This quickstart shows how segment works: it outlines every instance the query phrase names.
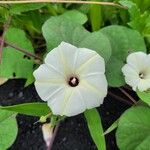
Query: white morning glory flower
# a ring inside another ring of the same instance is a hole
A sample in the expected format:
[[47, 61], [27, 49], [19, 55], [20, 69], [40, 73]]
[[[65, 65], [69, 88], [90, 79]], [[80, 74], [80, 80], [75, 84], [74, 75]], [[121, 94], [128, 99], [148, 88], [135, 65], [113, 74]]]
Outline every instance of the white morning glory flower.
[[59, 46], [55, 48], [47, 54], [44, 62], [38, 69], [34, 71], [35, 83], [35, 87], [41, 99], [48, 102], [48, 106], [52, 109], [53, 114], [58, 115], [73, 116], [83, 112], [87, 109], [90, 109], [98, 106], [103, 103], [103, 100], [107, 93], [107, 83], [105, 75], [105, 63], [103, 58], [99, 54], [92, 50], [85, 48], [78, 48], [68, 43], [62, 42]]
[[135, 53], [131, 53], [127, 58], [127, 64], [124, 65], [122, 69], [123, 75], [124, 73], [126, 83], [131, 86], [134, 91], [138, 90], [142, 92], [148, 90], [150, 87], [150, 54], [148, 54], [141, 52], [133, 52]]

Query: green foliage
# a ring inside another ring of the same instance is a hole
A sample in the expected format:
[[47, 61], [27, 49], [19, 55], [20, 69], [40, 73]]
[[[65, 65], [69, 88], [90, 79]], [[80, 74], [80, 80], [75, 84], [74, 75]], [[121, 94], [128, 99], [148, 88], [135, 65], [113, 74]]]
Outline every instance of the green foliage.
[[121, 69], [125, 62], [126, 58], [130, 53], [138, 51], [142, 51], [146, 52], [146, 47], [143, 39], [139, 32], [135, 31], [123, 26], [111, 25], [113, 26], [104, 27], [104, 28], [100, 30], [103, 34], [107, 36], [110, 41], [112, 50], [112, 54], [109, 61], [108, 62], [106, 68], [106, 73], [109, 85], [113, 87], [117, 87], [121, 86], [125, 84], [124, 77], [123, 77]]
[[[148, 9], [150, 6], [150, 2], [149, 2], [146, 0], [142, 2], [143, 1], [133, 1], [133, 2], [130, 0], [123, 0], [119, 2], [121, 3], [121, 4], [128, 7], [128, 10], [130, 17], [128, 24], [128, 25], [134, 29], [139, 31], [143, 36], [148, 37], [150, 36], [150, 18], [149, 9]], [[145, 7], [145, 11], [141, 11], [144, 9], [142, 8]], [[142, 5], [143, 7], [141, 7]]]
[[25, 12], [33, 10], [39, 9], [47, 5], [43, 3], [38, 4], [38, 3], [34, 4], [22, 4], [24, 5], [20, 4], [15, 4], [11, 5], [10, 9], [10, 13], [15, 14], [22, 14], [20, 13]]
[[22, 114], [34, 116], [44, 116], [48, 114], [49, 112], [50, 114], [50, 109], [47, 105], [46, 103], [40, 103], [36, 102], [34, 103], [28, 103], [16, 105], [10, 106], [0, 107], [0, 109], [11, 111]]
[[13, 16], [14, 19], [12, 21], [13, 26], [17, 28], [20, 28], [28, 30], [31, 35], [33, 36], [35, 34], [40, 34], [41, 32], [41, 28], [44, 22], [49, 18], [49, 14], [38, 13], [40, 12], [37, 10], [33, 11], [27, 12], [25, 14], [17, 15]]
[[[51, 12], [45, 14], [41, 13], [40, 14], [38, 10], [33, 11], [27, 12], [25, 14], [17, 15], [15, 17], [13, 21], [14, 26], [20, 28], [20, 27], [23, 28], [25, 27], [28, 31], [29, 29], [30, 34], [33, 35], [36, 33], [41, 33], [41, 29], [43, 24], [46, 20], [50, 18]], [[87, 20], [87, 16], [80, 12], [76, 10], [70, 10], [72, 11], [67, 11], [58, 17], [63, 17], [74, 21], [75, 22], [79, 23], [80, 24], [84, 24]], [[57, 15], [57, 12], [55, 12], [55, 15]]]
[[92, 110], [88, 110], [84, 112], [84, 115], [86, 119], [89, 130], [92, 138], [96, 145], [98, 149], [99, 150], [106, 150], [106, 147], [105, 138], [103, 134], [103, 129], [100, 116], [97, 110], [95, 109], [90, 109]]
[[118, 14], [118, 12], [125, 11], [126, 10], [121, 10], [121, 9], [118, 11], [117, 12], [117, 8], [113, 7], [101, 7], [102, 14], [103, 18], [103, 26], [111, 24], [119, 24], [120, 23], [120, 19], [119, 21], [118, 16], [120, 17]]
[[88, 14], [90, 10], [90, 5], [79, 5], [79, 8], [76, 9], [85, 14]]
[[101, 6], [97, 5], [90, 5], [90, 18], [93, 32], [94, 31], [95, 31], [99, 30], [102, 25], [103, 21], [102, 15], [102, 11]]
[[140, 99], [146, 103], [150, 106], [150, 91], [146, 91], [142, 92], [138, 91], [136, 92]]
[[[11, 24], [4, 36], [5, 41], [20, 48], [25, 49], [26, 51], [34, 54], [34, 50], [32, 44], [38, 49], [37, 53], [41, 56], [45, 55], [44, 47], [46, 42], [47, 49], [46, 53], [56, 47], [63, 41], [70, 43], [78, 47], [85, 47], [96, 51], [105, 59], [106, 67], [106, 75], [110, 87], [119, 87], [124, 85], [125, 81], [121, 69], [125, 62], [128, 55], [133, 52], [140, 51], [146, 52], [146, 47], [149, 48], [150, 34], [150, 0], [115, 0], [121, 4], [128, 7], [128, 10], [124, 10], [113, 7], [104, 7], [97, 5], [85, 5], [63, 4], [48, 4], [42, 3], [38, 4], [26, 4], [0, 5], [0, 29], [3, 30], [3, 25], [11, 14], [12, 17]], [[88, 110], [84, 113], [91, 136], [96, 145], [99, 150], [106, 150], [106, 144], [104, 135], [109, 133], [118, 127], [116, 135], [118, 147], [122, 150], [138, 150], [149, 149], [150, 145], [149, 142], [150, 138], [150, 91], [141, 92], [137, 91], [137, 94], [141, 100], [148, 104], [149, 106], [141, 107], [134, 107], [129, 109], [104, 132], [103, 129], [100, 116], [96, 109]], [[52, 112], [46, 103], [39, 103], [35, 102], [33, 103], [28, 103], [10, 106], [0, 107], [0, 150], [8, 149], [15, 139], [17, 134], [17, 126], [15, 116], [18, 113], [33, 116], [44, 116]], [[2, 53], [2, 62], [0, 66], [0, 77], [6, 78], [23, 78], [27, 79], [26, 86], [30, 84], [34, 81], [33, 74], [33, 59], [24, 58], [24, 53], [20, 52], [13, 48], [5, 44]], [[51, 118], [57, 123], [64, 117], [59, 119], [58, 115]], [[146, 38], [147, 46], [145, 43], [143, 37]], [[88, 32], [92, 29], [95, 32]], [[26, 37], [26, 33], [28, 34], [28, 38]], [[42, 48], [38, 46], [42, 44]], [[108, 0], [112, 2], [114, 0]]]
[[142, 12], [150, 8], [150, 1], [148, 0], [129, 0], [134, 3], [140, 8], [141, 12]]
[[108, 61], [111, 55], [111, 45], [109, 39], [104, 34], [99, 31], [98, 31], [91, 33], [83, 39], [79, 45], [79, 47], [84, 47], [94, 50], [98, 53], [104, 58], [106, 62]]
[[109, 41], [107, 37], [103, 34], [99, 32], [97, 32], [91, 33], [84, 29], [81, 25], [69, 20], [70, 19], [66, 19], [63, 17], [53, 17], [46, 21], [46, 22], [43, 26], [42, 31], [43, 29], [43, 35], [45, 38], [47, 43], [47, 47], [48, 51], [49, 51], [56, 47], [63, 41], [70, 43], [78, 47], [84, 47], [92, 49], [96, 51], [103, 57], [104, 57], [105, 61], [109, 61], [108, 60], [111, 54], [111, 49]]
[[9, 11], [0, 5], [0, 23], [2, 23], [6, 21], [6, 19], [9, 15]]
[[119, 1], [121, 5], [122, 4], [124, 6], [128, 7], [128, 11], [130, 14], [131, 19], [134, 19], [140, 15], [140, 10], [135, 3], [132, 2], [128, 0], [123, 0], [125, 1]]
[[119, 150], [127, 150], [125, 149], [132, 150], [148, 150], [150, 147], [150, 142], [149, 144], [150, 136], [150, 109], [147, 107], [133, 107], [129, 109], [120, 117], [118, 127], [116, 135], [118, 147], [121, 149]]
[[67, 11], [61, 15], [59, 16], [62, 17], [65, 19], [68, 19], [73, 21], [73, 22], [81, 24], [81, 25], [87, 22], [87, 16], [84, 14], [76, 10], [69, 10], [71, 11]]
[[8, 148], [12, 145], [16, 138], [18, 131], [17, 123], [15, 117], [14, 113], [4, 110], [0, 110], [0, 150], [4, 150]]
[[[2, 57], [2, 62], [0, 66], [0, 75], [1, 77], [12, 78], [26, 78], [26, 80], [31, 73], [32, 75], [33, 69], [33, 61], [26, 58], [24, 58], [24, 54], [20, 52], [19, 52], [13, 48], [9, 47], [11, 46], [5, 46], [7, 47], [3, 48]], [[5, 39], [7, 42], [12, 44], [16, 46], [26, 50], [29, 52], [35, 53], [34, 52], [31, 42], [27, 39], [27, 38], [24, 32], [24, 31], [21, 30], [16, 28], [9, 28], [6, 33], [5, 35]]]
[[49, 51], [56, 47], [63, 41], [68, 42], [74, 45], [79, 45], [80, 41], [86, 37], [88, 34], [89, 36], [89, 32], [84, 29], [81, 25], [77, 24], [71, 20], [67, 19], [66, 19], [63, 17], [51, 17], [51, 18], [47, 20], [44, 24], [42, 28], [44, 38], [45, 38], [47, 45], [47, 47], [48, 51]]

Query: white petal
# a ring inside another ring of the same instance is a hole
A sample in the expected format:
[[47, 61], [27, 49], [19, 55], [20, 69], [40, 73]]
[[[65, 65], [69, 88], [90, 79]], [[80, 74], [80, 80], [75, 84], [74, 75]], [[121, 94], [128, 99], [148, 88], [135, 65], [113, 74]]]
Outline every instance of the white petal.
[[45, 59], [45, 64], [54, 70], [56, 71], [54, 72], [56, 72], [62, 76], [66, 77], [65, 76], [65, 67], [64, 69], [65, 64], [63, 64], [61, 57], [60, 59], [61, 55], [60, 57], [60, 51], [58, 46], [57, 48], [55, 48], [48, 53]]
[[59, 97], [59, 95], [65, 88], [66, 87], [62, 84], [56, 84], [45, 82], [40, 82], [36, 81], [35, 83], [35, 87], [39, 95], [43, 101], [53, 100], [54, 97]]
[[74, 72], [75, 66], [77, 59], [79, 50], [78, 49], [78, 48], [70, 44], [65, 42], [61, 42], [61, 43], [58, 48], [59, 48], [60, 55], [62, 60], [62, 63], [66, 66], [64, 67], [68, 67], [70, 72], [67, 72], [65, 73], [68, 74], [71, 72]]
[[131, 86], [134, 91], [136, 91], [136, 89], [140, 80], [139, 75], [139, 73], [134, 69], [136, 68], [131, 68], [133, 67], [127, 64], [123, 66], [122, 69], [123, 75], [124, 73], [126, 83]]
[[136, 71], [135, 68], [134, 68], [131, 66], [127, 64], [122, 67], [122, 71], [125, 76], [130, 76], [139, 77], [139, 72]]
[[136, 78], [133, 76], [125, 76], [125, 80], [127, 84], [131, 86], [134, 91], [136, 91], [137, 88], [140, 81], [140, 78]]
[[53, 101], [48, 101], [48, 104], [52, 110], [52, 111], [54, 114], [64, 116], [62, 115], [69, 116], [73, 116], [83, 112], [86, 108], [86, 107], [82, 98], [79, 91], [78, 92], [78, 88], [67, 88], [65, 92], [60, 95], [55, 99], [51, 100]]
[[60, 91], [59, 94], [55, 95], [55, 97], [52, 97], [54, 98], [48, 100], [48, 105], [51, 109], [54, 115], [60, 115], [62, 116], [61, 112], [62, 114], [62, 111], [64, 103], [64, 99], [66, 94], [66, 90], [67, 91], [65, 87], [65, 89]]
[[55, 94], [58, 94], [61, 89], [64, 88], [65, 82], [66, 82], [64, 78], [61, 75], [51, 68], [50, 69], [47, 65], [43, 64], [36, 70], [35, 70], [33, 74], [36, 80], [35, 83], [35, 87], [38, 93], [42, 100], [46, 101]]
[[80, 86], [79, 90], [82, 96], [82, 100], [83, 99], [87, 109], [89, 109], [94, 108], [100, 106], [101, 103], [102, 105], [104, 98], [105, 97], [101, 95], [99, 90], [97, 88], [97, 91], [94, 91], [95, 89], [90, 90], [92, 89], [84, 86]]
[[78, 52], [79, 50], [78, 55], [78, 57], [77, 55], [75, 66], [75, 70], [78, 69], [86, 63], [87, 63], [87, 61], [91, 59], [96, 55], [98, 54], [95, 52], [95, 51], [87, 49], [88, 48], [78, 48]]
[[85, 103], [84, 102], [83, 98], [79, 90], [77, 89], [79, 88], [75, 88], [71, 96], [70, 95], [70, 99], [67, 101], [66, 106], [65, 106], [63, 111], [62, 114], [68, 116], [72, 116], [76, 115], [85, 111], [86, 107]]
[[41, 64], [39, 68], [35, 70], [33, 74], [36, 80], [43, 82], [45, 81], [46, 82], [50, 82], [55, 83], [56, 81], [56, 83], [61, 80], [62, 81], [64, 81], [64, 77], [61, 75], [56, 71], [52, 68], [46, 65], [47, 64]]
[[54, 49], [49, 53], [45, 59], [45, 63], [54, 67], [55, 69], [63, 74], [68, 75], [70, 75], [71, 72], [73, 74], [74, 72], [77, 59], [79, 50], [78, 49], [78, 48], [70, 44], [65, 42], [61, 42], [61, 43], [58, 47]]
[[142, 52], [134, 52], [136, 53], [131, 53], [127, 58], [127, 63], [130, 65], [138, 72], [142, 71], [144, 68], [145, 70], [145, 68], [147, 65], [147, 54], [146, 54]]
[[144, 80], [146, 79], [141, 79], [138, 85], [139, 92], [140, 90], [142, 92], [147, 90], [150, 89], [150, 79]]
[[86, 104], [87, 109], [93, 108], [98, 106], [103, 103], [104, 98], [107, 94], [107, 83], [105, 75], [96, 75], [92, 76], [89, 76], [85, 78], [85, 79], [81, 81], [80, 86], [80, 93], [81, 93], [84, 100]]
[[84, 73], [84, 75], [88, 73], [92, 73], [96, 72], [103, 73], [105, 72], [105, 68], [104, 59], [94, 51], [84, 48], [79, 48], [80, 51], [78, 57], [76, 65], [76, 72], [81, 75], [81, 74], [83, 75]]
[[103, 74], [99, 75], [101, 74], [96, 74], [92, 76], [88, 76], [84, 78], [85, 79], [81, 81], [80, 85], [85, 87], [90, 90], [94, 93], [94, 91], [96, 95], [97, 93], [99, 96], [104, 97], [107, 95], [107, 82], [106, 78], [104, 74], [102, 75]]
[[146, 79], [150, 79], [150, 54], [148, 55], [147, 56], [147, 66], [146, 64], [147, 67], [145, 71], [146, 77]]

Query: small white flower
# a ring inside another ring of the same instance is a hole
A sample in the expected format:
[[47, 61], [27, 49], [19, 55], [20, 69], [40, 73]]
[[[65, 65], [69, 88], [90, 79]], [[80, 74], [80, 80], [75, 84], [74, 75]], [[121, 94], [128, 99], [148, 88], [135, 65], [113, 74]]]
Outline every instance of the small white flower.
[[130, 54], [127, 58], [127, 64], [124, 65], [122, 69], [123, 75], [124, 73], [126, 83], [131, 86], [134, 91], [138, 90], [141, 91], [145, 91], [149, 89], [150, 87], [150, 54], [148, 54], [148, 55], [142, 52], [137, 52]]
[[90, 109], [98, 106], [103, 103], [103, 100], [107, 93], [107, 83], [105, 75], [105, 66], [104, 59], [94, 51], [86, 48], [78, 48], [68, 43], [62, 42], [59, 46], [55, 48], [50, 52], [47, 55], [45, 59], [45, 64], [40, 65], [40, 67], [34, 72], [35, 82], [35, 86], [38, 93], [42, 100], [47, 101], [49, 106], [54, 114], [57, 115], [73, 116], [83, 112], [87, 109]]

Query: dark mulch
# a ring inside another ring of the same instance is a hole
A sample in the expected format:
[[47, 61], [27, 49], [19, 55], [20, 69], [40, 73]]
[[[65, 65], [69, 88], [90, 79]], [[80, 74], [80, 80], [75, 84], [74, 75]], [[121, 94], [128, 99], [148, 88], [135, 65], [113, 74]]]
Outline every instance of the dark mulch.
[[[53, 150], [95, 150], [97, 149], [92, 140], [89, 133], [83, 114], [74, 117], [68, 118], [63, 122], [62, 122], [57, 135], [53, 146]], [[10, 149], [11, 150], [44, 150], [46, 149], [45, 144], [43, 140], [41, 130], [41, 126], [39, 123], [35, 124], [34, 123], [39, 119], [35, 117], [26, 116], [22, 115], [18, 115], [17, 117], [19, 129], [19, 132], [17, 138], [15, 142]], [[25, 80], [9, 80], [9, 81], [0, 87], [0, 105], [9, 105], [22, 103], [27, 102], [40, 101], [40, 99], [37, 94], [33, 85], [30, 86], [26, 88], [23, 88]], [[107, 129], [125, 110], [130, 106], [113, 98], [108, 96], [105, 100], [103, 104], [100, 108], [98, 108], [99, 112], [101, 113], [103, 125], [104, 129]], [[107, 135], [106, 136], [107, 150], [118, 150], [115, 139], [115, 131], [113, 131], [113, 132]], [[120, 95], [121, 94], [116, 91], [115, 92]]]

